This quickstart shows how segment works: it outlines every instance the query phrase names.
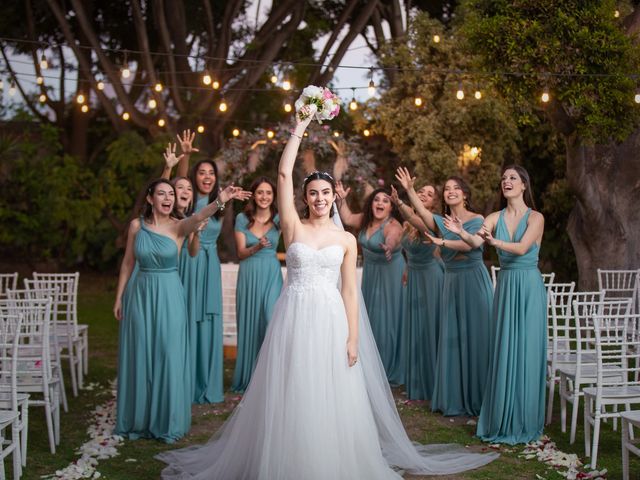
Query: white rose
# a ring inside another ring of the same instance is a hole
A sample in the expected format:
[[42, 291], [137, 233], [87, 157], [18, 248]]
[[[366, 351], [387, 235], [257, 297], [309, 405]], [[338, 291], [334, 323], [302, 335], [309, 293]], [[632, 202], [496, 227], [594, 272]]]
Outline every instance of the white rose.
[[314, 98], [321, 98], [322, 96], [322, 88], [313, 85], [309, 85], [303, 89], [302, 94], [303, 97]]

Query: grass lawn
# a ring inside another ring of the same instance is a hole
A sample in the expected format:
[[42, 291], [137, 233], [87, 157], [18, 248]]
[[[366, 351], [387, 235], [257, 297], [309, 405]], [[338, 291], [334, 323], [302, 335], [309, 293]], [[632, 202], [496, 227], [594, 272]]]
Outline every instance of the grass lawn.
[[[82, 390], [78, 398], [73, 398], [70, 392], [70, 383], [68, 372], [66, 378], [70, 412], [61, 414], [61, 442], [55, 456], [49, 452], [44, 416], [41, 407], [30, 407], [30, 424], [27, 466], [23, 478], [38, 479], [43, 475], [52, 474], [77, 459], [76, 449], [88, 440], [87, 430], [93, 408], [109, 399], [109, 389]], [[80, 322], [90, 324], [90, 358], [89, 373], [84, 385], [98, 383], [105, 387], [116, 376], [117, 346], [118, 338], [117, 323], [111, 312], [116, 279], [82, 274], [80, 281], [79, 310]], [[126, 441], [120, 449], [120, 456], [100, 461], [98, 469], [104, 479], [157, 479], [164, 464], [154, 459], [154, 455], [167, 449], [205, 442], [224, 421], [237, 401], [237, 397], [228, 392], [225, 405], [194, 406], [192, 430], [190, 434], [172, 446], [149, 440]], [[485, 445], [473, 437], [475, 427], [467, 424], [468, 418], [445, 418], [440, 415], [430, 413], [424, 404], [410, 403], [399, 408], [404, 423], [412, 439], [424, 443], [445, 443], [452, 442], [468, 445], [475, 450], [487, 449]], [[502, 450], [501, 458], [480, 470], [439, 478], [458, 479], [560, 479], [564, 478], [551, 468], [535, 460], [526, 460], [518, 456], [523, 447], [519, 446], [509, 451]], [[619, 430], [614, 432], [610, 423], [602, 425], [598, 469], [608, 468], [608, 479], [622, 479], [620, 435]], [[569, 446], [568, 435], [560, 432], [558, 403], [555, 410], [556, 418], [553, 424], [546, 432], [562, 451], [584, 456], [582, 417], [580, 412], [576, 443]], [[640, 479], [640, 459], [631, 457], [631, 479]], [[233, 369], [233, 361], [226, 361], [225, 374], [228, 386]], [[7, 478], [11, 478], [11, 459], [6, 459]], [[406, 475], [411, 479], [433, 478]], [[396, 391], [396, 396], [402, 400], [402, 391]]]

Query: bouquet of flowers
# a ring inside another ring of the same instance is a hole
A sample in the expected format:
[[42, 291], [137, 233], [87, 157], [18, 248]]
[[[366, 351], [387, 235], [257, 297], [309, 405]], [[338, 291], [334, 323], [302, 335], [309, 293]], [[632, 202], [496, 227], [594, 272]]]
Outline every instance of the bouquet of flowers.
[[316, 105], [316, 110], [313, 117], [320, 123], [324, 120], [330, 120], [334, 118], [339, 114], [340, 108], [340, 98], [327, 88], [310, 85], [303, 89], [302, 93], [295, 103], [295, 109], [300, 118], [304, 120], [307, 117], [300, 113], [301, 108], [307, 105]]

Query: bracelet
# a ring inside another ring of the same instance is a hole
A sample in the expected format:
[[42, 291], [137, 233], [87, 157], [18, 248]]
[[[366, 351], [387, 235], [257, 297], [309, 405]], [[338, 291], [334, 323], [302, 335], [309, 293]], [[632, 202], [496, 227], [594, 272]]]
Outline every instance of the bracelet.
[[291, 132], [291, 136], [296, 137], [301, 140], [302, 140], [302, 136], [295, 134], [297, 133]]
[[217, 207], [219, 211], [223, 211], [225, 207], [226, 202], [223, 202], [218, 198], [215, 199], [215, 204]]

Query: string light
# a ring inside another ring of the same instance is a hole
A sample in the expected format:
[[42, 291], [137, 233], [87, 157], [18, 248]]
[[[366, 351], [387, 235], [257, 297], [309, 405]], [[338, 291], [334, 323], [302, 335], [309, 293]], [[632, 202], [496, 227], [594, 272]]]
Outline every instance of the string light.
[[465, 95], [462, 87], [462, 83], [460, 80], [458, 83], [458, 88], [456, 94], [456, 98], [459, 100], [463, 100]]
[[340, 132], [338, 131], [334, 131], [333, 134], [334, 137], [338, 137], [340, 136]]
[[218, 107], [218, 110], [223, 113], [227, 111], [228, 107], [228, 106], [225, 100], [223, 99], [222, 99]]
[[76, 102], [79, 104], [84, 104], [86, 99], [85, 100], [85, 95], [81, 93], [79, 93], [76, 98]]
[[614, 13], [614, 18], [619, 18], [620, 14], [619, 10], [615, 10]]
[[44, 78], [41, 76], [37, 76], [36, 78], [36, 82], [38, 85], [42, 85], [44, 82]]
[[238, 137], [240, 134], [240, 130], [236, 128], [234, 128], [232, 132], [232, 134], [234, 137]]
[[371, 134], [371, 133], [369, 129], [365, 129], [363, 130], [363, 134], [365, 137], [369, 137]]
[[292, 106], [290, 102], [288, 100], [286, 103], [285, 101], [284, 108], [283, 106], [285, 112], [290, 113], [292, 110]]
[[374, 96], [376, 92], [375, 84], [373, 80], [373, 69], [371, 66], [370, 70], [370, 74], [369, 76], [370, 78], [368, 86], [368, 92], [369, 96]]
[[482, 93], [479, 88], [476, 88], [474, 95], [475, 99], [480, 100], [482, 97]]
[[433, 36], [433, 42], [435, 43], [439, 43], [441, 39], [439, 35], [438, 36], [437, 34]]
[[47, 99], [47, 98], [46, 94], [42, 93], [41, 95], [40, 93], [39, 99], [40, 103], [45, 103]]
[[40, 68], [43, 70], [49, 69], [47, 68], [49, 67], [48, 62], [46, 56], [43, 51], [40, 62]]
[[121, 73], [121, 77], [124, 79], [126, 79], [130, 77], [131, 73], [128, 63], [125, 63], [122, 68]]
[[198, 125], [197, 129], [198, 133], [204, 133], [205, 130], [205, 126], [201, 124], [199, 125]]
[[122, 118], [124, 121], [128, 121], [130, 118], [130, 114], [126, 111], [122, 113]]
[[270, 78], [271, 83], [276, 84], [278, 80], [277, 76], [276, 75], [272, 75]]
[[309, 136], [308, 132], [304, 132], [303, 137], [308, 137]]
[[420, 97], [418, 96], [414, 98], [414, 102], [415, 106], [420, 107], [423, 105], [423, 99]]
[[355, 98], [355, 88], [352, 88], [352, 98], [349, 104], [349, 108], [352, 112], [353, 111], [357, 110], [358, 106], [358, 104]]
[[546, 87], [545, 88], [540, 98], [543, 103], [546, 103], [550, 101], [550, 95]]
[[12, 80], [10, 86], [9, 90], [9, 94], [10, 96], [14, 96], [16, 93], [16, 85], [14, 80]]
[[158, 93], [163, 91], [163, 85], [160, 83], [156, 83], [154, 87], [154, 90]]
[[164, 127], [166, 124], [166, 123], [165, 119], [161, 118], [157, 121], [158, 126], [160, 127]]
[[81, 107], [81, 111], [84, 113], [87, 113], [89, 110], [89, 106], [85, 104], [84, 103]]
[[269, 139], [273, 139], [275, 135], [275, 134], [272, 130], [268, 130], [270, 131], [267, 131], [267, 136]]
[[635, 95], [634, 98], [635, 103], [636, 103], [640, 104], [640, 90], [637, 90]]
[[97, 82], [96, 87], [97, 89], [101, 91], [104, 90], [105, 86], [105, 83], [101, 80]]
[[209, 73], [205, 71], [205, 72], [202, 78], [202, 81], [204, 85], [210, 85], [212, 81], [212, 79]]
[[216, 80], [212, 82], [212, 88], [215, 90], [219, 89], [220, 85], [220, 83]]
[[291, 89], [291, 83], [289, 80], [285, 80], [282, 82], [282, 86], [283, 90], [288, 91]]
[[150, 98], [148, 102], [148, 107], [151, 109], [155, 109], [157, 106], [157, 102], [154, 98]]

